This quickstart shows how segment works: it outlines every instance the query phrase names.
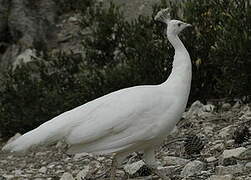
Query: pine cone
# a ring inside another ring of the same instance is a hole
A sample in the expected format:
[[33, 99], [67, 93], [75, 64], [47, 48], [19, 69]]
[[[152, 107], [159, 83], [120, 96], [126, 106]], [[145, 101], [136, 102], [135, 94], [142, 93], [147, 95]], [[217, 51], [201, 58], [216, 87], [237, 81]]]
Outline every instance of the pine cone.
[[203, 140], [199, 137], [195, 135], [193, 135], [186, 137], [186, 139], [184, 145], [185, 152], [189, 155], [196, 154], [200, 154], [201, 150], [203, 149], [205, 144]]
[[248, 141], [249, 137], [250, 139], [250, 134], [248, 126], [239, 127], [241, 126], [239, 126], [235, 131], [233, 137], [234, 141], [235, 139], [235, 144], [241, 144], [246, 141]]

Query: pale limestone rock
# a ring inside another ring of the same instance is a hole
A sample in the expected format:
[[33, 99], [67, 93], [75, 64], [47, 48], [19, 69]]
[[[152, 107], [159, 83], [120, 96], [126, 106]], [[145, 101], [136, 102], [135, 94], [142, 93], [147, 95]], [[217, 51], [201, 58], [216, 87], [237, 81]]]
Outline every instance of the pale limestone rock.
[[178, 166], [167, 166], [163, 167], [162, 166], [158, 167], [158, 170], [162, 173], [168, 175], [174, 173], [177, 167]]
[[205, 105], [202, 107], [202, 111], [207, 112], [213, 112], [215, 110], [215, 106], [211, 104], [206, 104], [208, 105]]
[[38, 171], [41, 173], [45, 174], [47, 172], [47, 168], [45, 167], [41, 167]]
[[233, 105], [232, 109], [237, 110], [241, 107], [241, 103], [238, 101]]
[[90, 170], [90, 167], [88, 166], [84, 166], [84, 169], [80, 171], [77, 175], [76, 180], [81, 180], [85, 179], [87, 175]]
[[222, 110], [227, 111], [231, 109], [231, 104], [229, 103], [225, 103], [223, 104], [222, 105]]
[[241, 153], [242, 153], [247, 150], [246, 149], [245, 147], [238, 147], [240, 148], [238, 148], [226, 150], [225, 149], [222, 155], [223, 160], [224, 159], [232, 157], [239, 157]]
[[249, 169], [250, 171], [251, 169], [251, 162], [247, 162], [249, 163], [246, 163], [245, 167]]
[[61, 180], [74, 180], [73, 176], [69, 173], [67, 172], [65, 172], [60, 179]]
[[141, 167], [145, 165], [146, 164], [142, 161], [144, 160], [139, 160], [141, 161], [138, 161], [134, 163], [130, 164], [126, 164], [124, 167], [124, 169], [128, 174], [132, 175], [136, 173]]
[[163, 157], [163, 159], [166, 163], [168, 165], [176, 165], [183, 166], [190, 162], [190, 160], [185, 159], [178, 157], [170, 156], [167, 156]]
[[185, 113], [184, 112], [183, 117], [187, 119], [194, 117], [192, 116], [198, 116], [198, 115], [201, 111], [202, 106], [203, 108], [203, 104], [199, 101], [198, 100], [196, 101], [191, 105], [189, 110], [187, 110], [189, 111]]
[[208, 163], [217, 161], [217, 158], [213, 156], [211, 157], [206, 158], [206, 160]]
[[13, 69], [15, 69], [23, 63], [27, 63], [35, 60], [36, 58], [37, 60], [36, 51], [35, 49], [26, 49], [26, 50], [16, 57], [16, 59], [13, 64]]
[[229, 166], [217, 166], [216, 169], [216, 174], [221, 175], [234, 174], [238, 173], [242, 173], [244, 171], [245, 167], [243, 165], [239, 164], [235, 165]]
[[211, 149], [211, 150], [215, 151], [213, 150], [220, 151], [224, 149], [224, 144], [222, 143], [218, 143], [214, 145]]
[[213, 175], [209, 178], [206, 180], [232, 180], [233, 178], [234, 177], [230, 174], [228, 175]]
[[232, 136], [235, 129], [233, 125], [229, 125], [229, 126], [222, 128], [219, 132], [219, 136], [222, 138], [226, 138], [224, 139], [231, 137]]
[[194, 175], [199, 172], [201, 172], [204, 168], [204, 163], [200, 161], [196, 160], [194, 161], [192, 161], [187, 164], [186, 165], [183, 169], [181, 173], [181, 176], [186, 177]]
[[73, 159], [76, 160], [80, 159], [84, 157], [86, 157], [90, 154], [88, 153], [82, 152], [84, 153], [79, 153], [74, 155]]

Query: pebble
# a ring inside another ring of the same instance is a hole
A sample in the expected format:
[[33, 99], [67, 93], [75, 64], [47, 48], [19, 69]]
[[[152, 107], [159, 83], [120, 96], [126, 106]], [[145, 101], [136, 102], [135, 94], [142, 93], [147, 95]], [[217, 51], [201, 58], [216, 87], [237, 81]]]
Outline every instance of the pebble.
[[217, 158], [213, 156], [211, 157], [206, 158], [206, 160], [208, 163], [217, 161]]

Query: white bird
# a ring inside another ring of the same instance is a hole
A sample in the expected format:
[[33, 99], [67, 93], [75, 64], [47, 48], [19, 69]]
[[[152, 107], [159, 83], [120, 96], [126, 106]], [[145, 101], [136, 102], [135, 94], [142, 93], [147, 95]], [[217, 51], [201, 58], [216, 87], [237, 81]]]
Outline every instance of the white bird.
[[[113, 165], [119, 165], [130, 152], [139, 151], [144, 151], [144, 162], [150, 167], [156, 170], [156, 164], [154, 154], [155, 147], [159, 145], [173, 128], [184, 112], [187, 103], [190, 90], [191, 78], [192, 74], [191, 69], [191, 62], [189, 54], [185, 47], [179, 38], [178, 35], [183, 29], [191, 25], [178, 20], [170, 20], [169, 9], [163, 9], [156, 15], [155, 20], [163, 22], [167, 24], [167, 36], [175, 51], [174, 60], [171, 74], [165, 82], [159, 85], [145, 85], [132, 87], [119, 90], [103, 96], [64, 113], [46, 122], [35, 129], [26, 133], [12, 142], [4, 146], [2, 150], [14, 152], [25, 151], [33, 147], [40, 145], [47, 145], [63, 139], [69, 146], [68, 153], [76, 153], [87, 152], [97, 154], [115, 153]], [[113, 169], [111, 178], [115, 178]], [[163, 179], [166, 176], [159, 174]]]

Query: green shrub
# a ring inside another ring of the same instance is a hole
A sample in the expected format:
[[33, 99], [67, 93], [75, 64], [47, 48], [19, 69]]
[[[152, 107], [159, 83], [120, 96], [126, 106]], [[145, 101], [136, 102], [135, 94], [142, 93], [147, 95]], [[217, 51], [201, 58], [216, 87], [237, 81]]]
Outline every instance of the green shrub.
[[86, 11], [88, 8], [89, 7], [94, 5], [95, 4], [95, 0], [54, 0], [58, 7], [58, 12], [59, 14], [63, 14], [68, 12], [75, 11], [75, 12], [77, 11], [81, 12], [79, 11]]
[[250, 95], [251, 89], [250, 83], [251, 79], [251, 22], [251, 9], [250, 2], [245, 0], [236, 1], [220, 0], [204, 0], [198, 1], [192, 0], [188, 0], [183, 4], [184, 14], [184, 19], [194, 25], [194, 30], [185, 37], [192, 58], [195, 64], [196, 61], [201, 63], [199, 68], [194, 67], [193, 76], [193, 84], [191, 94], [192, 99], [196, 94], [199, 98], [204, 99], [224, 97], [238, 97], [246, 95]]
[[35, 127], [53, 117], [71, 108], [80, 104], [81, 98], [78, 98], [78, 90], [80, 87], [79, 80], [75, 76], [79, 71], [80, 58], [72, 57], [70, 58], [62, 54], [57, 57], [57, 59], [49, 58], [45, 61], [36, 61], [22, 66], [15, 69], [9, 68], [3, 75], [2, 87], [0, 90], [0, 132], [6, 136], [13, 134], [17, 131], [22, 133]]

